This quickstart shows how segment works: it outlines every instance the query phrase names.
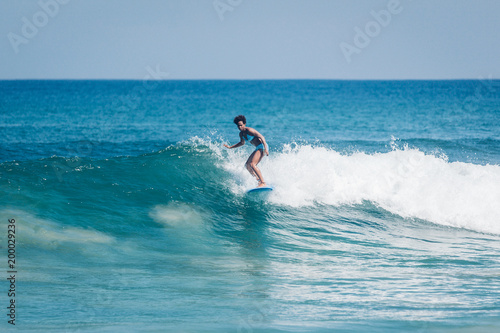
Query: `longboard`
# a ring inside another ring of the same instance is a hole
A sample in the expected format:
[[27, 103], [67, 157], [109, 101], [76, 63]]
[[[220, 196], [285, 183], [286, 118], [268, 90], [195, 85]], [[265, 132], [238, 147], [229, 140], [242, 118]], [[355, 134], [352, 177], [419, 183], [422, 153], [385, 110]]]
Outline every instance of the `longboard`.
[[269, 192], [273, 190], [273, 187], [269, 186], [263, 186], [265, 187], [261, 187], [253, 188], [249, 190], [247, 190], [247, 193], [260, 193]]

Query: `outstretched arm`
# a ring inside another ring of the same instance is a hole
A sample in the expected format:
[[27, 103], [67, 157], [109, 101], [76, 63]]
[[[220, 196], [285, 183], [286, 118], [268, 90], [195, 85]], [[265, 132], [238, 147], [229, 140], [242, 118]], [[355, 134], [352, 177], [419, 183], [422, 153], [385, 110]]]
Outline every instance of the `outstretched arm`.
[[245, 141], [242, 136], [240, 132], [240, 142], [238, 142], [238, 143], [231, 146], [229, 146], [225, 144], [224, 143], [224, 147], [229, 148], [227, 149], [231, 149], [239, 147], [245, 144]]

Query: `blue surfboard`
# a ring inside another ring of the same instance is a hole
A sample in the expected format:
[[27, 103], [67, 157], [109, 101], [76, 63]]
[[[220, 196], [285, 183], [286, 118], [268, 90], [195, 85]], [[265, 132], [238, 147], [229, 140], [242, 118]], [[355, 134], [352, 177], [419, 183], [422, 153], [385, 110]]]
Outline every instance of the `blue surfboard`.
[[247, 193], [264, 193], [269, 192], [273, 190], [273, 187], [269, 186], [264, 186], [266, 187], [261, 187], [253, 188], [249, 190], [247, 190]]

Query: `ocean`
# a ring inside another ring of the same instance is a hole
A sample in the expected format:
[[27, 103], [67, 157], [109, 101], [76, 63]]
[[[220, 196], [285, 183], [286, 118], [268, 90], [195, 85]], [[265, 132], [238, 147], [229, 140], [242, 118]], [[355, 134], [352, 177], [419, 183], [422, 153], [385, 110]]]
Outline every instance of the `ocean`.
[[[433, 81], [225, 80], [157, 81], [0, 81], [0, 309], [0, 330], [27, 332], [495, 332], [500, 330], [500, 80]], [[271, 152], [258, 164], [267, 182], [275, 188], [268, 196], [245, 194], [256, 182], [243, 166], [253, 149], [249, 144], [231, 151], [222, 146], [240, 141], [233, 117], [244, 114], [248, 125], [264, 135]]]

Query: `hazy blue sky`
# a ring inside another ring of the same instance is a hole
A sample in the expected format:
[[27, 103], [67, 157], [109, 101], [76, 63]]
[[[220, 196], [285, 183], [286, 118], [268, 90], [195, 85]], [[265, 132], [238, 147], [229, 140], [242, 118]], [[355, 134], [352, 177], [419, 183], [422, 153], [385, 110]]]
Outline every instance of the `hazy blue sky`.
[[169, 79], [226, 79], [309, 78], [336, 79], [411, 79], [500, 78], [500, 0], [233, 0], [24, 0], [10, 1], [2, 0], [0, 4], [1, 62], [0, 79], [33, 78], [129, 78], [142, 79], [148, 75]]

